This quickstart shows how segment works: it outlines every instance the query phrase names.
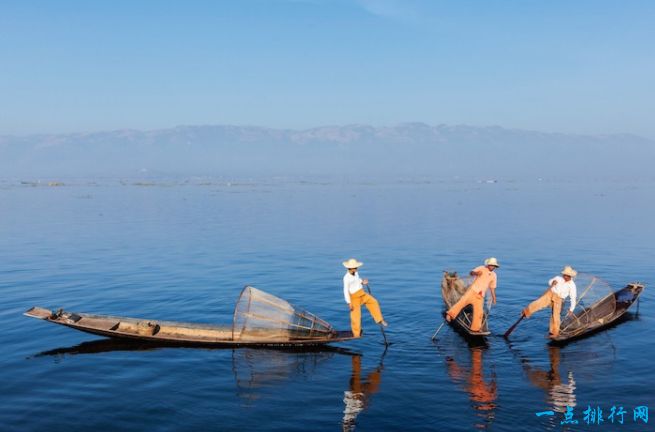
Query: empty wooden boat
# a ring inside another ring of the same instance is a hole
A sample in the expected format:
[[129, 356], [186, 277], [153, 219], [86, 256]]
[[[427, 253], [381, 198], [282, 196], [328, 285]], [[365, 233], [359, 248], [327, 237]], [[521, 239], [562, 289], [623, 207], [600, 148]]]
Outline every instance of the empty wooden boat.
[[[441, 289], [442, 297], [446, 310], [450, 309], [464, 294], [472, 282], [472, 278], [461, 279], [456, 272], [451, 272], [445, 271], [441, 283]], [[490, 334], [487, 321], [488, 314], [485, 310], [480, 331], [475, 331], [471, 330], [471, 326], [473, 313], [473, 309], [471, 305], [467, 305], [460, 313], [457, 317], [449, 323], [467, 338], [484, 338]]]
[[241, 346], [297, 346], [320, 345], [353, 339], [352, 331], [335, 331], [329, 323], [310, 313], [296, 308], [284, 300], [247, 285], [242, 291], [236, 304], [231, 325], [216, 325], [155, 320], [70, 312], [60, 309], [56, 312], [35, 306], [23, 314], [85, 332], [113, 338], [138, 340], [164, 344], [188, 345]]

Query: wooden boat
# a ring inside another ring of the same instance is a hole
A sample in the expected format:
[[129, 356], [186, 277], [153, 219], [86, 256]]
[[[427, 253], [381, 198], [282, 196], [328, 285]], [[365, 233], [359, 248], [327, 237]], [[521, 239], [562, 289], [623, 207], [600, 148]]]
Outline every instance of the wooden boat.
[[589, 307], [584, 307], [570, 316], [565, 317], [562, 322], [560, 328], [560, 334], [556, 337], [551, 339], [551, 344], [558, 345], [564, 344], [576, 339], [582, 338], [590, 335], [608, 327], [617, 322], [639, 298], [644, 288], [643, 283], [628, 283], [625, 287], [615, 292], [611, 292], [593, 303]]
[[56, 312], [39, 307], [34, 307], [25, 312], [26, 316], [36, 318], [85, 332], [113, 338], [144, 341], [161, 344], [209, 346], [313, 346], [349, 340], [354, 338], [351, 331], [335, 331], [329, 323], [308, 312], [297, 309], [284, 300], [252, 287], [248, 286], [243, 289], [235, 307], [232, 325], [215, 325], [166, 321], [69, 312], [60, 309]]
[[[441, 289], [442, 297], [446, 310], [450, 309], [464, 294], [472, 282], [472, 278], [461, 279], [456, 272], [451, 272], [445, 271], [441, 283]], [[488, 314], [485, 310], [480, 331], [471, 330], [473, 311], [472, 306], [470, 305], [465, 307], [455, 319], [450, 322], [451, 325], [467, 338], [473, 338], [480, 339], [490, 335], [487, 322]]]

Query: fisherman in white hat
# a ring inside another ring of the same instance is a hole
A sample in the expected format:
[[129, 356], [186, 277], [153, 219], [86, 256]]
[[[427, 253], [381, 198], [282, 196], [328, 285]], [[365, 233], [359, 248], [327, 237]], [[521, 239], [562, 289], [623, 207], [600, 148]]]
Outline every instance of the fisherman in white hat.
[[450, 322], [458, 316], [462, 309], [468, 305], [472, 305], [473, 309], [473, 318], [470, 327], [472, 331], [479, 331], [482, 325], [482, 321], [484, 314], [484, 299], [487, 289], [491, 290], [492, 299], [492, 303], [496, 305], [496, 298], [495, 291], [497, 284], [497, 275], [494, 270], [500, 267], [496, 257], [490, 257], [485, 260], [483, 266], [478, 266], [470, 272], [470, 275], [476, 277], [468, 289], [455, 305], [452, 306], [446, 313], [446, 320]]
[[576, 305], [577, 299], [577, 288], [574, 279], [577, 273], [572, 267], [567, 265], [563, 269], [560, 275], [553, 278], [548, 281], [549, 287], [544, 294], [521, 311], [524, 317], [528, 318], [537, 311], [550, 306], [551, 308], [551, 316], [549, 328], [549, 336], [552, 338], [559, 336], [561, 318], [560, 318], [562, 303], [568, 296], [570, 299], [570, 307], [567, 315], [572, 315]]
[[365, 305], [369, 311], [376, 323], [386, 327], [387, 323], [384, 320], [377, 300], [371, 295], [365, 292], [363, 285], [369, 284], [367, 279], [360, 279], [358, 272], [358, 268], [364, 264], [353, 258], [348, 260], [343, 262], [343, 266], [347, 268], [347, 271], [343, 278], [344, 295], [346, 303], [349, 305], [352, 331], [354, 337], [360, 337], [361, 333], [361, 305]]

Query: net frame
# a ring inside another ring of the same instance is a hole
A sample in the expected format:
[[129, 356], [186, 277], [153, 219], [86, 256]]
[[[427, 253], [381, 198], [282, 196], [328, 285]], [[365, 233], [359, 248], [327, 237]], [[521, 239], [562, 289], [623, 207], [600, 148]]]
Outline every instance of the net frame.
[[328, 322], [309, 312], [295, 307], [283, 299], [250, 286], [246, 286], [242, 291], [235, 305], [232, 328], [232, 337], [233, 341], [266, 342], [289, 342], [294, 341], [328, 339], [334, 337], [337, 333]]
[[[581, 305], [582, 309], [576, 312], [571, 316], [566, 315], [561, 321], [560, 332], [569, 335], [574, 335], [582, 333], [589, 328], [603, 324], [606, 318], [612, 316], [616, 311], [616, 299], [612, 288], [608, 282], [594, 275], [590, 274], [580, 273], [574, 280], [577, 286], [581, 281], [584, 288], [578, 297], [576, 307]], [[561, 312], [565, 312], [563, 307]]]

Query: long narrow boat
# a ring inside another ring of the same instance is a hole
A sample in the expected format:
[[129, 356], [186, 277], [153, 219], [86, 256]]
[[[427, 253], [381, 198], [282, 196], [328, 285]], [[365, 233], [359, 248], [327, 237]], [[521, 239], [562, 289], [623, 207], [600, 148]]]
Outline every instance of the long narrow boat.
[[608, 327], [617, 322], [638, 299], [644, 289], [644, 285], [640, 283], [635, 282], [628, 284], [623, 288], [615, 292], [611, 292], [589, 306], [585, 307], [574, 313], [574, 315], [565, 317], [562, 322], [560, 334], [556, 337], [551, 339], [551, 344], [560, 345], [588, 336]]
[[[456, 272], [445, 271], [441, 283], [441, 289], [442, 297], [446, 310], [450, 309], [464, 294], [470, 284], [465, 280], [459, 277]], [[467, 338], [482, 339], [490, 335], [487, 321], [488, 315], [486, 311], [484, 313], [481, 329], [478, 331], [471, 330], [473, 311], [472, 306], [469, 305], [464, 308], [456, 318], [449, 323]]]
[[247, 285], [242, 291], [236, 304], [231, 325], [216, 325], [155, 320], [69, 312], [60, 309], [56, 312], [39, 307], [34, 307], [25, 312], [26, 316], [36, 318], [85, 332], [118, 339], [137, 340], [162, 344], [208, 346], [314, 346], [354, 339], [351, 331], [335, 331], [330, 324], [309, 312], [297, 309], [284, 300]]

